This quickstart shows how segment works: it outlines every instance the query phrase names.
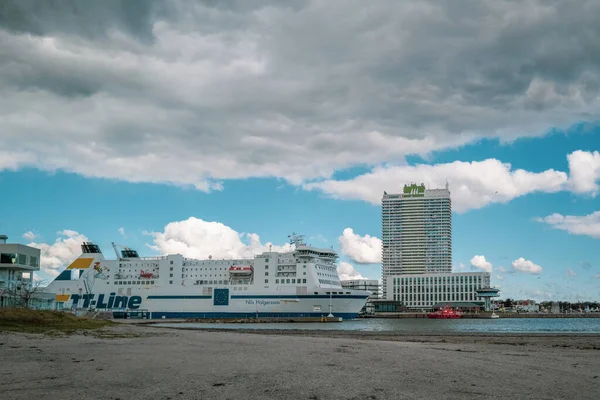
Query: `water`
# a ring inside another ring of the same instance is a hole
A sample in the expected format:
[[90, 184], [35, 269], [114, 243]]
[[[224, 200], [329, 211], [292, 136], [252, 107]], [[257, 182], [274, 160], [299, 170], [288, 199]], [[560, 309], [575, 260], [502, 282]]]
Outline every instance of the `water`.
[[165, 326], [198, 329], [218, 328], [223, 329], [264, 329], [287, 330], [293, 329], [302, 330], [333, 330], [383, 332], [390, 331], [411, 334], [478, 333], [600, 333], [600, 318], [502, 318], [496, 319], [466, 319], [444, 320], [416, 319], [361, 319], [336, 323], [242, 323], [161, 323], [160, 326]]

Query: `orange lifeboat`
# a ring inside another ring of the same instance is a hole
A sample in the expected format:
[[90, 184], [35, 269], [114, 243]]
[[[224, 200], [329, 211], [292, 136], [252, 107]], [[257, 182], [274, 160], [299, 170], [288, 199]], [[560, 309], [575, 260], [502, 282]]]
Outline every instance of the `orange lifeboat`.
[[251, 275], [253, 271], [253, 270], [252, 266], [232, 266], [229, 268], [229, 272], [231, 275], [240, 276], [244, 276]]

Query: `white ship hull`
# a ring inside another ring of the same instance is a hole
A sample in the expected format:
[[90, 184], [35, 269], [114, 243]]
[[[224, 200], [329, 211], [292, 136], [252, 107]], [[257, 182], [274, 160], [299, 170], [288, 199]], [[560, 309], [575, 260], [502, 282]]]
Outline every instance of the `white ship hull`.
[[137, 311], [144, 312], [147, 317], [152, 319], [173, 318], [197, 319], [212, 318], [296, 318], [328, 316], [330, 312], [336, 317], [340, 317], [344, 319], [355, 319], [365, 303], [367, 296], [364, 292], [350, 291], [330, 296], [324, 295], [254, 295], [250, 294], [238, 295], [229, 295], [229, 288], [214, 291], [214, 295], [184, 295], [180, 294], [172, 295], [144, 294], [128, 296], [120, 296], [127, 299], [128, 306], [122, 308], [123, 302], [115, 304], [114, 298], [119, 302], [119, 298], [114, 292], [110, 293], [91, 294], [87, 296], [88, 302], [83, 299], [76, 299], [65, 304], [66, 308], [85, 309], [93, 309], [103, 311]]

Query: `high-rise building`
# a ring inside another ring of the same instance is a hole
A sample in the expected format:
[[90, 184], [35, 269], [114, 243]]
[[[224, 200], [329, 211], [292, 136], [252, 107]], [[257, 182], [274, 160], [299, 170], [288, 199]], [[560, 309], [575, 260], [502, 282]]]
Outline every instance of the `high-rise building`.
[[448, 185], [442, 189], [426, 189], [424, 185], [405, 185], [402, 193], [396, 194], [389, 194], [385, 191], [382, 200], [382, 265], [383, 297], [387, 298], [386, 292], [387, 288], [386, 277], [393, 275], [441, 273], [450, 273], [452, 261], [452, 245], [451, 200]]

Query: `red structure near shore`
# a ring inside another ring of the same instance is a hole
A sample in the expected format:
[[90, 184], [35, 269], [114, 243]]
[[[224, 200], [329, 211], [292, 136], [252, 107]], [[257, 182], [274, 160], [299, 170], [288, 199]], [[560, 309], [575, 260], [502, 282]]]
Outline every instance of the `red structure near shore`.
[[460, 313], [450, 308], [443, 308], [431, 313], [427, 313], [427, 317], [431, 319], [457, 319], [461, 317]]

